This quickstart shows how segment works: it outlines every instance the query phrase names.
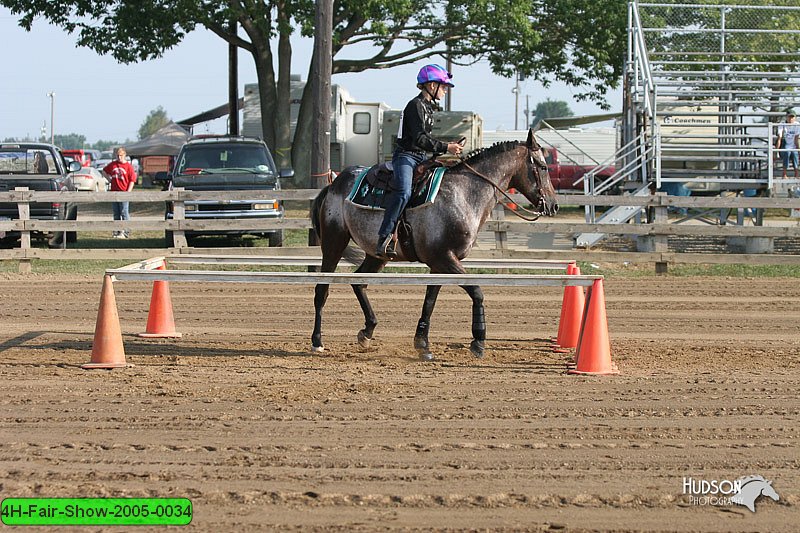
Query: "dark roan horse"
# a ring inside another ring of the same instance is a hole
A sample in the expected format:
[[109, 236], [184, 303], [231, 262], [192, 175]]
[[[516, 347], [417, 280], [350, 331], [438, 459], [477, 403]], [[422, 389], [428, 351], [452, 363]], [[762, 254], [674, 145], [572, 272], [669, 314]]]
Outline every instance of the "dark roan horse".
[[[529, 200], [538, 213], [553, 216], [559, 209], [542, 150], [531, 129], [526, 143], [516, 141], [502, 142], [472, 154], [465, 160], [446, 170], [436, 201], [405, 210], [404, 221], [410, 226], [412, 238], [399, 247], [397, 260], [416, 259], [428, 265], [431, 273], [462, 274], [466, 272], [461, 262], [471, 251], [480, 230], [500, 198], [500, 192], [513, 187]], [[357, 168], [352, 167], [345, 170], [315, 198], [312, 207], [312, 222], [321, 242], [323, 272], [334, 272], [351, 239], [368, 254], [355, 272], [360, 273], [377, 273], [386, 265], [387, 259], [373, 256], [383, 210], [370, 210], [353, 204], [348, 198], [357, 175]], [[433, 360], [428, 340], [430, 320], [441, 285], [428, 285], [413, 343], [422, 360]], [[486, 334], [482, 289], [478, 286], [461, 286], [472, 299], [472, 341], [469, 348], [476, 357], [483, 357]], [[368, 348], [377, 324], [376, 317], [366, 293], [366, 285], [357, 284], [352, 287], [364, 313], [365, 326], [358, 334], [358, 341], [363, 350]], [[315, 322], [312, 337], [312, 351], [323, 352], [322, 331], [322, 311], [329, 293], [329, 284], [318, 284], [315, 289]]]

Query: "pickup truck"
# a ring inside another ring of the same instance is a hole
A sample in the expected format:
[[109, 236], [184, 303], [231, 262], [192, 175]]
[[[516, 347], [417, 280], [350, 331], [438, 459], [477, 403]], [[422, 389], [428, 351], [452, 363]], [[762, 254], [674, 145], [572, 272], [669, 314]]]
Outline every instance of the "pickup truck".
[[[548, 164], [549, 175], [554, 188], [558, 191], [583, 193], [584, 189], [584, 185], [581, 179], [586, 173], [596, 167], [596, 165], [580, 165], [568, 160], [562, 160], [556, 147], [547, 147], [545, 151], [546, 160]], [[612, 165], [604, 168], [597, 174], [596, 183], [601, 183], [610, 176], [615, 173], [616, 169]], [[614, 187], [610, 193], [614, 194]]]
[[[80, 170], [81, 164], [75, 160], [67, 164], [58, 148], [50, 144], [29, 142], [0, 142], [0, 192], [12, 191], [18, 187], [26, 187], [30, 190], [39, 191], [72, 191], [77, 190], [69, 173]], [[77, 216], [77, 204], [65, 203], [49, 203], [35, 202], [30, 204], [30, 218], [41, 220], [75, 220]], [[0, 202], [0, 220], [19, 219], [19, 211], [16, 203]], [[32, 237], [37, 238], [42, 237], [47, 238], [50, 248], [62, 247], [64, 232], [57, 232], [46, 234], [34, 232]], [[11, 244], [19, 238], [19, 232], [1, 232], [0, 241], [4, 246]], [[75, 232], [67, 232], [67, 242], [74, 242], [77, 237]]]
[[[281, 179], [293, 178], [294, 172], [289, 169], [278, 171], [267, 145], [260, 139], [237, 136], [205, 136], [188, 140], [183, 146], [170, 173], [158, 172], [152, 181], [164, 183], [166, 189], [182, 188], [194, 191], [204, 191], [281, 190]], [[261, 198], [251, 200], [209, 200], [185, 202], [185, 217], [190, 220], [229, 219], [280, 219], [285, 216], [282, 201]], [[186, 232], [187, 237], [203, 234], [258, 234], [266, 236], [271, 247], [283, 246], [283, 230], [274, 230], [263, 232], [236, 230], [216, 230], [218, 231]], [[174, 246], [172, 230], [165, 231], [165, 243], [168, 248]], [[167, 207], [166, 219], [173, 219], [173, 207], [170, 203]]]

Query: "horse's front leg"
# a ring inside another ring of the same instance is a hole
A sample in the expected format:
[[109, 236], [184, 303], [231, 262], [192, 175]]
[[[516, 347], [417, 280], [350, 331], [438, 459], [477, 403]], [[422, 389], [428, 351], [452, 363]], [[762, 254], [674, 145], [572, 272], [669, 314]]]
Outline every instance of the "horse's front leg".
[[430, 326], [430, 319], [436, 303], [441, 286], [437, 285], [429, 285], [427, 288], [421, 316], [418, 323], [414, 339], [414, 347], [417, 349], [420, 359], [424, 361], [432, 361], [434, 358], [430, 350], [428, 337]]
[[[377, 323], [377, 319], [366, 292], [367, 285], [363, 284], [353, 284], [352, 288], [363, 312], [365, 321], [364, 329], [360, 330], [357, 337], [359, 345], [363, 350], [368, 350], [370, 346]], [[387, 261], [367, 255], [362, 263], [356, 271], [356, 273], [368, 273], [379, 272], [385, 265]]]
[[484, 309], [484, 296], [482, 290], [479, 286], [461, 286], [472, 299], [472, 331], [473, 339], [470, 345], [470, 350], [476, 358], [481, 358], [484, 356], [486, 333], [486, 327]]
[[377, 325], [377, 319], [366, 293], [367, 285], [360, 284], [358, 285], [354, 284], [352, 287], [358, 301], [364, 314], [365, 323], [364, 328], [359, 331], [357, 337], [359, 345], [362, 350], [369, 350], [374, 332]]
[[312, 352], [324, 352], [324, 347], [322, 341], [322, 310], [326, 302], [329, 292], [329, 284], [317, 284], [315, 287], [315, 296], [314, 300], [315, 310], [315, 315], [314, 328], [312, 334]]

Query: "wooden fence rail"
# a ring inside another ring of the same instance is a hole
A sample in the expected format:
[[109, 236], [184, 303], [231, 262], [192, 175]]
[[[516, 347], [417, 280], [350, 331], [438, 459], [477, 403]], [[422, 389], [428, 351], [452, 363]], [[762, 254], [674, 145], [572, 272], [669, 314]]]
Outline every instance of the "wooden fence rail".
[[[31, 248], [30, 232], [112, 232], [125, 228], [136, 231], [172, 231], [178, 234], [188, 231], [311, 229], [310, 218], [287, 218], [280, 220], [201, 220], [185, 219], [183, 207], [187, 201], [204, 200], [237, 200], [248, 199], [310, 201], [319, 193], [314, 189], [208, 192], [178, 190], [171, 191], [93, 192], [58, 192], [17, 190], [0, 193], [0, 203], [14, 203], [18, 205], [19, 219], [0, 220], [0, 232], [21, 231], [20, 247], [0, 250], [0, 259], [16, 259], [27, 263], [33, 258], [139, 259], [165, 253], [165, 248], [54, 249]], [[629, 261], [661, 264], [672, 263], [723, 263], [800, 264], [800, 256], [772, 254], [700, 254], [668, 253], [665, 240], [671, 236], [739, 237], [744, 239], [767, 240], [781, 237], [800, 238], [800, 224], [792, 225], [747, 226], [700, 224], [694, 225], [680, 225], [661, 222], [645, 224], [590, 224], [545, 217], [532, 223], [501, 215], [486, 223], [486, 229], [496, 234], [496, 250], [475, 250], [474, 257], [501, 258], [574, 259], [592, 261]], [[712, 197], [676, 197], [659, 194], [646, 197], [559, 195], [560, 205], [587, 205], [604, 206], [627, 205], [653, 208], [656, 213], [655, 221], [667, 221], [667, 208], [720, 209], [768, 208], [773, 209], [800, 209], [800, 198]], [[83, 204], [107, 203], [122, 200], [131, 202], [160, 204], [175, 202], [175, 219], [134, 219], [127, 221], [99, 220], [32, 220], [29, 216], [29, 205], [35, 202], [51, 202]], [[511, 250], [505, 244], [509, 233], [550, 233], [557, 234], [602, 233], [634, 236], [650, 243], [642, 252], [617, 252], [570, 250]], [[170, 253], [207, 253], [214, 249], [180, 247], [168, 249]], [[293, 248], [291, 252], [318, 256], [318, 248]], [[236, 254], [254, 253], [247, 249], [237, 249]], [[269, 253], [279, 255], [285, 252], [271, 248]], [[515, 199], [524, 205], [525, 199], [518, 194]]]

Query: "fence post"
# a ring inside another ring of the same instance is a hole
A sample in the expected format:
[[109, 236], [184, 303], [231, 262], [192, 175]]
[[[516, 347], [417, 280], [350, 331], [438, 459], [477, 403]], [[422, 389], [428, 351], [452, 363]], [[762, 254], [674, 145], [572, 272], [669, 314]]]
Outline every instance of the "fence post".
[[[27, 223], [30, 219], [30, 205], [29, 194], [26, 194], [28, 187], [15, 187], [15, 192], [20, 192], [21, 199], [17, 200], [19, 219], [23, 226], [20, 235], [20, 249], [29, 251], [31, 247], [31, 233]], [[24, 274], [28, 274], [32, 272], [32, 259], [29, 257], [22, 257], [19, 261], [19, 273]]]
[[[495, 248], [498, 250], [505, 250], [507, 247], [507, 232], [503, 230], [495, 230]], [[503, 221], [505, 217], [504, 204], [500, 202], [498, 202], [493, 209], [492, 214], [492, 219], [499, 221]]]
[[[668, 235], [642, 235], [637, 238], [637, 251], [644, 252], [659, 252], [663, 253], [668, 251]], [[654, 198], [656, 201], [653, 206], [653, 225], [660, 225], [668, 223], [668, 209], [667, 194], [663, 192], [656, 192]], [[656, 261], [655, 265], [656, 273], [667, 273], [667, 262]]]
[[185, 220], [185, 205], [182, 193], [183, 193], [184, 188], [177, 188], [173, 190], [179, 193], [173, 201], [173, 220], [176, 221], [179, 229], [173, 230], [173, 243], [176, 248], [186, 248], [188, 245], [183, 227], [183, 223]]

